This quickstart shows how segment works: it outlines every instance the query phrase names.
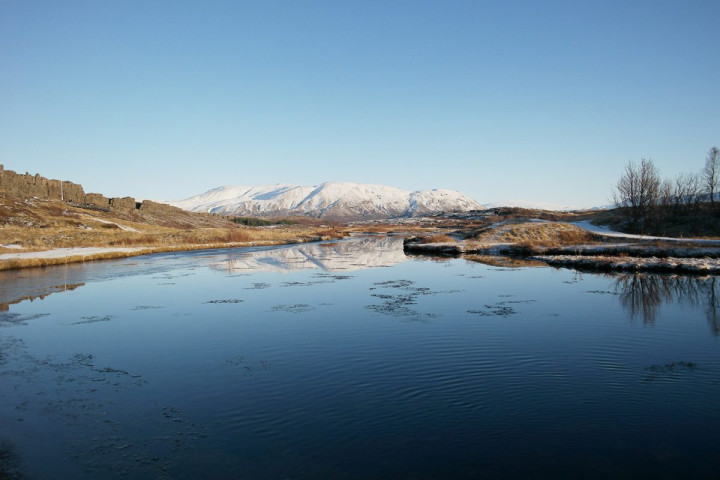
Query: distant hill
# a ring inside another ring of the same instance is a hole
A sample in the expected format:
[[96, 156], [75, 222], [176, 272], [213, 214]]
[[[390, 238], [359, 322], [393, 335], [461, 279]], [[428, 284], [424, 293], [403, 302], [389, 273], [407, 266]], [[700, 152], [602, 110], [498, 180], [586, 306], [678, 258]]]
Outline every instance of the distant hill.
[[483, 209], [479, 203], [457, 191], [444, 189], [410, 191], [388, 186], [362, 184], [346, 182], [327, 182], [316, 186], [303, 186], [282, 184], [266, 186], [223, 186], [183, 200], [167, 203], [190, 211], [243, 216], [289, 216], [300, 215], [337, 220], [398, 218], [445, 212], [463, 212]]
[[587, 210], [602, 210], [612, 208], [612, 206], [605, 206], [589, 208], [583, 208], [576, 206], [558, 204], [546, 202], [540, 202], [520, 200], [510, 200], [506, 201], [494, 202], [491, 203], [483, 204], [483, 208], [489, 209], [492, 208], [508, 207], [513, 208], [521, 208], [531, 210], [562, 211]]

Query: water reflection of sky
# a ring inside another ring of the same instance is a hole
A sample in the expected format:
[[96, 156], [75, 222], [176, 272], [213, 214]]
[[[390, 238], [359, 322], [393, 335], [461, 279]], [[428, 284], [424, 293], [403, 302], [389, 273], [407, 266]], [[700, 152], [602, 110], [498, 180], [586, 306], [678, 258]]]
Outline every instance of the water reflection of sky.
[[270, 249], [247, 252], [234, 252], [227, 255], [227, 259], [212, 266], [229, 273], [266, 272], [283, 272], [307, 269], [318, 269], [330, 272], [348, 271], [371, 268], [389, 267], [408, 260], [402, 249], [403, 238], [393, 237], [365, 237], [348, 241], [344, 241], [304, 244], [290, 248]]
[[[633, 275], [605, 276], [552, 268], [516, 267], [515, 263], [405, 257], [397, 239], [362, 238], [322, 245], [168, 254], [31, 271], [5, 272], [0, 283], [7, 311], [0, 314], [0, 421], [0, 445], [9, 443], [37, 478], [51, 478], [59, 464], [74, 478], [170, 477], [181, 478], [244, 476], [251, 478], [374, 478], [385, 476], [416, 478], [477, 478], [478, 474], [555, 478], [683, 474], [701, 476], [716, 467], [717, 460], [706, 447], [720, 442], [720, 418], [710, 399], [719, 395], [715, 278]], [[33, 293], [61, 285], [77, 285], [30, 302]]]
[[[401, 237], [356, 237], [348, 241], [329, 242], [280, 247], [270, 247], [163, 254], [112, 261], [0, 272], [0, 308], [7, 312], [12, 304], [39, 299], [54, 293], [69, 292], [93, 282], [117, 281], [115, 290], [119, 292], [125, 283], [119, 280], [126, 277], [135, 278], [127, 283], [129, 295], [139, 286], [176, 285], [178, 276], [194, 276], [206, 266], [231, 276], [253, 275], [255, 279], [246, 289], [266, 288], [271, 285], [258, 279], [265, 274], [286, 273], [315, 270], [329, 274], [324, 278], [319, 277], [308, 281], [296, 282], [294, 286], [330, 283], [340, 275], [367, 268], [388, 268], [412, 260], [416, 262], [429, 262], [431, 272], [437, 263], [448, 268], [458, 260], [417, 256], [408, 257], [403, 253]], [[591, 294], [614, 296], [626, 311], [629, 318], [651, 324], [655, 323], [662, 305], [703, 310], [715, 336], [720, 332], [720, 315], [718, 311], [718, 287], [715, 277], [711, 277], [622, 273], [599, 276], [610, 281], [608, 288], [584, 291]], [[511, 289], [518, 279], [508, 274], [521, 267], [538, 267], [538, 263], [500, 257], [470, 257], [468, 262], [485, 265], [495, 272], [491, 284], [493, 290]], [[546, 282], [533, 280], [533, 274], [527, 269], [522, 269], [523, 292], [532, 296], [542, 296], [546, 301], [555, 297], [552, 291], [542, 291]], [[597, 276], [592, 274], [573, 273], [573, 280], [563, 280], [564, 283], [577, 283]], [[557, 301], [568, 302], [568, 298], [557, 298]], [[284, 282], [284, 286], [293, 286], [292, 282]]]

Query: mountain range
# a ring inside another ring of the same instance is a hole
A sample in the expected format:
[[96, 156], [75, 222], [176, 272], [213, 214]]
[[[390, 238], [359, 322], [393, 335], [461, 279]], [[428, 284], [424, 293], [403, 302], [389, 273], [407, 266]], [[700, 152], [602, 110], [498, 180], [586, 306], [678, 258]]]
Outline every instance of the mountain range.
[[179, 201], [167, 202], [189, 211], [241, 216], [289, 216], [300, 215], [339, 220], [396, 218], [426, 215], [441, 212], [461, 212], [484, 209], [481, 204], [457, 191], [444, 189], [413, 191], [387, 186], [362, 184], [346, 182], [326, 182], [316, 186], [305, 186], [281, 184], [266, 186], [224, 186]]

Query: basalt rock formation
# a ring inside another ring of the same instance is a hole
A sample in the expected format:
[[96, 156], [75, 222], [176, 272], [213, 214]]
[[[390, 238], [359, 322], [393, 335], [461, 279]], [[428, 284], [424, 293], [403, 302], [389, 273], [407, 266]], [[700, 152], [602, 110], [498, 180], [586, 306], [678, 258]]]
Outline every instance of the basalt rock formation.
[[34, 175], [27, 173], [23, 175], [10, 170], [5, 170], [3, 165], [0, 165], [0, 190], [4, 191], [13, 196], [23, 198], [61, 199], [62, 198], [67, 201], [78, 203], [84, 202], [85, 196], [82, 186], [71, 182], [46, 179], [38, 174]]
[[59, 200], [80, 206], [93, 207], [104, 210], [114, 209], [128, 211], [143, 209], [143, 204], [150, 203], [144, 210], [149, 209], [156, 213], [169, 210], [179, 210], [178, 208], [149, 201], [137, 202], [133, 197], [108, 198], [101, 194], [95, 193], [85, 193], [82, 186], [71, 182], [45, 178], [38, 174], [32, 175], [28, 173], [19, 174], [11, 170], [5, 170], [3, 165], [0, 165], [0, 190], [11, 196], [27, 200], [34, 198], [46, 200]]
[[[56, 208], [61, 201], [77, 215], [78, 208], [95, 212], [81, 212], [81, 215], [93, 217], [102, 212], [107, 225], [117, 221], [160, 226], [179, 229], [206, 228], [232, 228], [236, 225], [225, 217], [211, 214], [187, 212], [177, 207], [147, 200], [138, 203], [133, 197], [110, 198], [98, 193], [85, 193], [82, 186], [71, 182], [45, 178], [39, 175], [19, 174], [0, 165], [0, 204], [6, 207], [0, 209], [0, 227], [4, 225], [29, 226], [48, 225], [40, 219], [46, 214], [55, 215], [55, 211], [63, 211], [64, 209], [49, 210], [45, 208], [47, 203]], [[59, 214], [64, 221], [74, 217]]]

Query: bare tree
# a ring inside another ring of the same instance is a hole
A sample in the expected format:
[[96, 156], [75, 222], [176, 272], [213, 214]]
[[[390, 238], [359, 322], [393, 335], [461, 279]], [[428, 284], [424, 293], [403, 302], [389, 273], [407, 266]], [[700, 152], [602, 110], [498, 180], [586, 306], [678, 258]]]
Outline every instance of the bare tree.
[[677, 193], [677, 183], [676, 183], [669, 179], [663, 179], [660, 185], [657, 203], [654, 216], [657, 225], [661, 226], [671, 219], [680, 216], [683, 207], [680, 203]]
[[631, 162], [626, 166], [624, 175], [618, 180], [616, 188], [613, 192], [613, 203], [624, 211], [632, 227], [642, 231], [651, 218], [659, 199], [661, 182], [658, 171], [651, 159], [642, 159], [640, 165]]
[[680, 214], [689, 211], [695, 207], [699, 200], [700, 194], [700, 180], [696, 174], [681, 173], [676, 177], [675, 181], [672, 185], [670, 200], [670, 204], [676, 214]]
[[715, 201], [715, 195], [718, 191], [720, 186], [720, 149], [717, 147], [712, 147], [709, 151], [706, 160], [705, 166], [703, 170], [703, 175], [704, 185], [709, 195], [711, 204], [714, 205]]
[[671, 211], [674, 213], [676, 209], [676, 200], [675, 191], [676, 185], [671, 181], [667, 179], [663, 179], [660, 185], [659, 190], [659, 195], [658, 204], [662, 210], [667, 212]]
[[684, 189], [686, 193], [686, 204], [690, 211], [697, 211], [702, 200], [702, 186], [701, 188], [702, 181], [699, 174], [688, 174], [685, 179], [685, 185]]

